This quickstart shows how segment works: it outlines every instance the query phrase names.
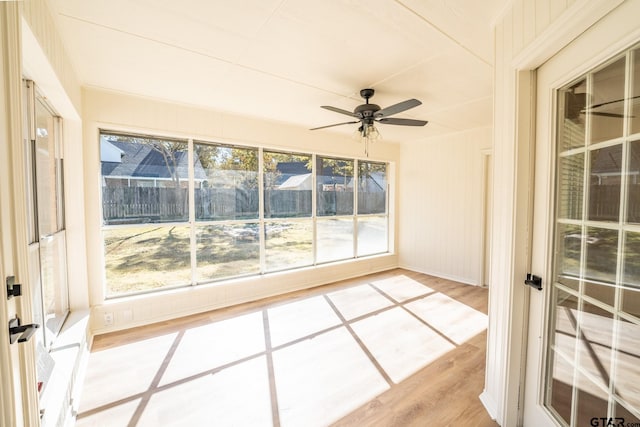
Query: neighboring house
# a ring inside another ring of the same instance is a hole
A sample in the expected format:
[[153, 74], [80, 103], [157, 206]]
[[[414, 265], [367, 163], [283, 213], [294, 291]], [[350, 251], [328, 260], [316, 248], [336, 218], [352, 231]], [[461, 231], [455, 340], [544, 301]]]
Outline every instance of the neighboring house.
[[[276, 180], [277, 189], [282, 190], [312, 190], [312, 175], [307, 168], [305, 162], [284, 162], [277, 165], [277, 170], [279, 174]], [[320, 175], [316, 176], [316, 185], [322, 185], [322, 191], [345, 191], [353, 189], [353, 177], [347, 177], [347, 183], [344, 182], [345, 178], [342, 174], [334, 172], [332, 168], [325, 168]], [[370, 192], [384, 192], [386, 188], [386, 175], [381, 172], [371, 172], [365, 178], [360, 177], [359, 191]]]
[[[162, 153], [145, 144], [128, 142], [111, 141], [103, 136], [101, 140], [100, 149], [102, 174], [105, 178], [103, 185], [111, 187], [160, 187], [173, 186], [173, 178]], [[188, 160], [187, 151], [176, 152], [177, 168], [177, 174], [181, 187], [186, 187], [188, 183]], [[195, 182], [200, 186], [208, 179], [206, 172], [198, 159], [194, 167]]]

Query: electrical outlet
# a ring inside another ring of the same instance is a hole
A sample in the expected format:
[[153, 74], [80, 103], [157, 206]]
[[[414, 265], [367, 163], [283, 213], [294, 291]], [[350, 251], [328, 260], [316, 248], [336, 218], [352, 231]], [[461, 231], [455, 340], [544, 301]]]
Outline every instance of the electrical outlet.
[[104, 326], [112, 326], [114, 322], [113, 312], [105, 312], [104, 315]]

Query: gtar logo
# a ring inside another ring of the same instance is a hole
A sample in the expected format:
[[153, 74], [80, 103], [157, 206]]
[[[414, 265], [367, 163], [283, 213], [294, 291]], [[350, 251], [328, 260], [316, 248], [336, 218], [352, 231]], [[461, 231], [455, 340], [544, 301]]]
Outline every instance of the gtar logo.
[[599, 418], [595, 417], [590, 420], [590, 425], [594, 427], [624, 427], [624, 418], [604, 418], [606, 417]]

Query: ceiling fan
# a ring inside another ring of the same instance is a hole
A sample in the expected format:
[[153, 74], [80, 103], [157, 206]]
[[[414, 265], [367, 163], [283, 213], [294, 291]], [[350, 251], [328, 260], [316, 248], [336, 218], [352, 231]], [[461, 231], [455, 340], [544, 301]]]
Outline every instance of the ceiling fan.
[[[629, 117], [633, 118], [636, 116], [625, 116], [624, 114], [614, 111], [620, 108], [620, 106], [627, 98], [623, 98], [594, 104], [587, 106], [586, 102], [588, 94], [583, 92], [577, 94], [573, 89], [567, 92], [566, 103], [566, 118], [574, 121], [578, 120], [580, 115], [591, 114], [589, 115], [617, 118], [622, 118]], [[629, 99], [634, 100], [640, 98], [640, 96], [633, 96]], [[608, 107], [611, 111], [605, 111]]]
[[360, 90], [360, 96], [365, 99], [365, 103], [356, 107], [353, 112], [330, 106], [321, 106], [321, 108], [353, 117], [355, 120], [328, 125], [314, 128], [309, 130], [315, 130], [348, 124], [360, 123], [358, 130], [363, 139], [378, 133], [374, 126], [376, 122], [384, 124], [407, 126], [422, 126], [427, 125], [428, 121], [410, 119], [396, 118], [390, 118], [389, 116], [394, 115], [415, 107], [421, 105], [420, 101], [416, 99], [410, 99], [381, 109], [378, 105], [369, 102], [369, 100], [375, 93], [374, 89], [369, 88]]

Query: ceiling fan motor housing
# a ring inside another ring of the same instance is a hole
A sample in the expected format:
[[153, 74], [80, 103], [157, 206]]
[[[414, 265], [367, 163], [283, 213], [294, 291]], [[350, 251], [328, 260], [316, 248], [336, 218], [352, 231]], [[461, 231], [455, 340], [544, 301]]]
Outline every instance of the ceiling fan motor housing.
[[355, 114], [362, 118], [366, 118], [370, 117], [373, 118], [375, 113], [376, 112], [380, 110], [380, 106], [379, 106], [375, 104], [364, 104], [357, 106], [354, 110], [354, 114]]

